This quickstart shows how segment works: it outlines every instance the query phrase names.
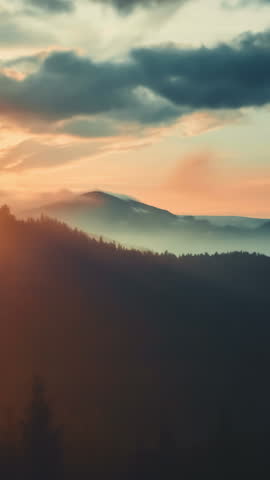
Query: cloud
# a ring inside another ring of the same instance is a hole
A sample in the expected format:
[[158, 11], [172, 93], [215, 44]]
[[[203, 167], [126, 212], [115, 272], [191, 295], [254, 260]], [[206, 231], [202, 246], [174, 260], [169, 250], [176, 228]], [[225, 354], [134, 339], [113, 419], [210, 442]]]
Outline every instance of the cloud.
[[91, 129], [91, 132], [84, 135], [80, 129], [79, 136], [76, 131], [76, 120], [68, 122], [68, 125], [58, 124], [42, 134], [40, 133], [41, 125], [33, 132], [29, 133], [18, 126], [14, 128], [14, 124], [10, 123], [0, 123], [0, 169], [1, 175], [11, 175], [38, 169], [47, 170], [53, 168], [58, 168], [72, 163], [90, 159], [93, 160], [99, 158], [104, 155], [119, 152], [126, 152], [144, 147], [151, 144], [161, 137], [159, 130], [152, 131], [148, 129], [141, 131], [139, 136], [139, 131], [134, 132], [133, 130], [124, 135], [120, 129], [112, 131], [113, 125], [107, 124], [107, 136], [102, 136], [100, 131], [95, 131], [96, 126], [92, 125], [89, 126], [87, 120], [82, 118], [77, 121], [85, 124], [82, 129]]
[[[114, 8], [122, 14], [129, 14], [135, 9], [139, 7], [142, 8], [148, 8], [167, 7], [169, 4], [177, 7], [191, 0], [88, 0], [88, 2], [93, 3], [98, 3], [110, 6]], [[35, 7], [48, 11], [52, 13], [56, 13], [69, 12], [73, 10], [78, 3], [82, 3], [82, 0], [23, 0], [27, 3]]]
[[145, 89], [140, 88], [142, 73], [138, 64], [129, 60], [125, 63], [114, 63], [110, 62], [96, 63], [88, 58], [79, 56], [71, 52], [57, 52], [48, 56], [36, 72], [28, 76], [22, 81], [17, 81], [4, 74], [0, 75], [0, 104], [3, 111], [38, 115], [42, 117], [58, 120], [72, 117], [78, 115], [96, 115], [101, 113], [121, 117], [125, 120], [136, 121], [143, 123], [157, 123], [174, 118], [178, 115], [178, 110], [169, 102]]
[[51, 13], [58, 13], [69, 12], [73, 10], [75, 1], [74, 3], [72, 0], [24, 0], [25, 3], [37, 8], [44, 10]]
[[259, 6], [270, 5], [270, 0], [224, 0], [222, 4], [226, 7], [241, 7], [250, 5], [253, 6]]
[[196, 49], [180, 49], [175, 47], [143, 48], [133, 51], [133, 57], [139, 65], [149, 89], [170, 101], [175, 105], [184, 106], [194, 109], [208, 108], [213, 109], [235, 108], [264, 105], [270, 101], [270, 32], [243, 35], [230, 45], [220, 44], [212, 48], [203, 47]]
[[4, 11], [0, 11], [0, 46], [11, 47], [21, 45], [26, 46], [35, 44], [36, 45], [41, 45], [48, 42], [53, 39], [52, 35], [47, 33], [43, 33], [32, 27], [31, 29], [25, 27], [21, 21], [9, 12]]
[[226, 125], [240, 122], [243, 118], [244, 114], [237, 110], [224, 110], [211, 112], [209, 111], [202, 111], [183, 116], [180, 121], [178, 126], [182, 135], [187, 137], [191, 136], [195, 136], [218, 129]]
[[[67, 132], [83, 136], [102, 135], [102, 124], [106, 132], [111, 129], [113, 119], [123, 125], [137, 124], [147, 126], [167, 125], [188, 114], [208, 110], [218, 111], [222, 112], [214, 122], [218, 123], [234, 116], [230, 113], [243, 107], [262, 106], [270, 103], [270, 31], [262, 33], [241, 35], [230, 44], [220, 44], [211, 48], [178, 48], [174, 46], [165, 46], [132, 50], [127, 58], [120, 61], [108, 61], [98, 62], [70, 51], [51, 52], [44, 58], [38, 58], [35, 71], [21, 79], [13, 78], [4, 71], [0, 72], [0, 108], [5, 114], [20, 117], [26, 122], [28, 117], [40, 118], [51, 126], [56, 122], [67, 120]], [[231, 111], [226, 118], [225, 110]], [[84, 117], [83, 121], [77, 117]]]
[[10, 59], [2, 61], [0, 64], [1, 64], [6, 67], [13, 67], [28, 64], [32, 65], [37, 66], [41, 63], [43, 58], [49, 53], [45, 51], [39, 53], [35, 55], [31, 55], [20, 57]]
[[241, 3], [244, 4], [255, 4], [270, 5], [270, 0], [241, 0]]
[[13, 188], [6, 190], [0, 190], [0, 205], [7, 204], [16, 215], [21, 215], [24, 217], [29, 215], [31, 210], [31, 216], [33, 215], [33, 211], [39, 207], [44, 206], [48, 204], [50, 205], [55, 203], [68, 201], [74, 199], [75, 196], [77, 199], [77, 194], [68, 189], [63, 188], [58, 190], [50, 191], [42, 191], [38, 192], [32, 191], [28, 189], [22, 188]]
[[202, 151], [196, 151], [180, 158], [173, 170], [169, 173], [168, 177], [159, 188], [155, 202], [163, 207], [178, 213], [184, 213], [192, 210], [195, 214], [228, 215], [235, 215], [236, 211], [238, 215], [249, 216], [259, 216], [266, 218], [270, 216], [270, 167], [243, 167], [232, 164], [229, 157], [222, 152]]
[[104, 146], [96, 142], [79, 144], [77, 143], [67, 142], [63, 144], [55, 142], [54, 139], [42, 140], [33, 138], [29, 138], [12, 146], [0, 151], [0, 171], [7, 173], [15, 173], [38, 168], [44, 169], [55, 167], [72, 162], [79, 159], [90, 157], [102, 152], [103, 147]]
[[73, 11], [78, 4], [83, 4], [83, 1], [91, 3], [98, 3], [102, 5], [109, 6], [116, 9], [120, 13], [126, 15], [131, 13], [137, 8], [142, 8], [146, 9], [162, 7], [175, 6], [176, 8], [186, 3], [191, 0], [20, 0], [25, 4], [35, 9], [44, 11], [51, 14], [68, 13]]
[[114, 136], [120, 133], [115, 123], [108, 119], [101, 118], [95, 119], [81, 118], [68, 121], [58, 127], [57, 130], [60, 133], [65, 133], [69, 135], [76, 136], [84, 138], [89, 138], [93, 137], [96, 138], [109, 137]]
[[180, 160], [178, 165], [176, 166], [165, 185], [173, 191], [181, 192], [181, 195], [190, 194], [196, 198], [204, 198], [202, 197], [212, 195], [214, 191], [220, 188], [220, 184], [222, 184], [222, 178], [220, 178], [219, 165], [219, 160], [218, 155], [211, 152], [204, 151], [202, 152], [196, 152], [188, 155], [184, 158]]
[[167, 7], [170, 5], [177, 7], [183, 4], [190, 0], [90, 0], [90, 1], [103, 4], [108, 5], [113, 7], [123, 14], [128, 14], [138, 7], [143, 8], [148, 8]]
[[[28, 201], [27, 207], [31, 206], [36, 208], [39, 206], [51, 205], [55, 203], [62, 202], [70, 201], [78, 197], [75, 193], [68, 189], [59, 189], [61, 190], [51, 191], [34, 192], [29, 194], [27, 199]], [[26, 205], [26, 201], [24, 198], [24, 203], [23, 208], [25, 211]]]

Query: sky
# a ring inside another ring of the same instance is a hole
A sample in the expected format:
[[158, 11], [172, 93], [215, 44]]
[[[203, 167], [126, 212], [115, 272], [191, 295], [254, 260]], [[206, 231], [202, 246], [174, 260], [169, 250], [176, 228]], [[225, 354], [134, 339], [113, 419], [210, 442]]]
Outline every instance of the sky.
[[102, 190], [124, 194], [179, 214], [238, 215], [270, 218], [270, 0], [11, 0], [0, 0], [0, 201], [22, 210], [32, 204], [54, 201], [64, 198], [72, 192]]

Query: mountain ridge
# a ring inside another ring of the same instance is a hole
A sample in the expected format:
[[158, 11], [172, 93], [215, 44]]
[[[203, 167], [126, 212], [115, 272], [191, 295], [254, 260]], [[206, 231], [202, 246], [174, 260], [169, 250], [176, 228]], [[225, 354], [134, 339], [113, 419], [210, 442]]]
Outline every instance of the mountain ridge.
[[129, 197], [96, 190], [72, 196], [63, 201], [45, 205], [29, 213], [34, 216], [45, 214], [58, 219], [89, 234], [101, 236], [111, 239], [130, 247], [149, 249], [159, 252], [167, 250], [175, 254], [188, 253], [206, 253], [223, 252], [237, 250], [270, 254], [270, 230], [267, 219], [257, 219], [248, 217], [177, 215], [167, 210], [150, 205]]

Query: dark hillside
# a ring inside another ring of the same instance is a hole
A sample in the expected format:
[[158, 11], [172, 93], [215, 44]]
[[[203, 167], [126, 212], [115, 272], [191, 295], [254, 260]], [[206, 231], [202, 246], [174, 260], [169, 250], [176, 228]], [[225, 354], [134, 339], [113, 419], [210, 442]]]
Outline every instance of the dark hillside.
[[33, 377], [39, 375], [43, 380], [56, 421], [62, 428], [67, 462], [82, 464], [82, 469], [101, 469], [112, 479], [112, 472], [127, 472], [127, 478], [167, 478], [169, 469], [188, 478], [212, 474], [217, 478], [242, 478], [269, 467], [268, 452], [270, 429], [269, 341], [270, 337], [269, 313], [270, 257], [240, 253], [177, 257], [169, 254], [160, 255], [130, 250], [95, 240], [56, 221], [46, 218], [18, 222], [4, 206], [0, 213], [0, 297], [1, 313], [0, 328], [1, 424], [4, 433], [8, 410], [12, 412], [15, 441], [19, 434], [17, 428], [29, 399]]

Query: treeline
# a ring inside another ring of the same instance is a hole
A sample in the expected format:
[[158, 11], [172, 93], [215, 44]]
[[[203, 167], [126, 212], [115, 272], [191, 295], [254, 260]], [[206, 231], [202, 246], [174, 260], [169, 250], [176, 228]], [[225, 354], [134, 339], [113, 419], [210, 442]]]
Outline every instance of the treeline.
[[[269, 474], [270, 397], [269, 372], [270, 363], [269, 340], [270, 335], [269, 312], [270, 261], [268, 257], [237, 252], [225, 255], [175, 256], [168, 253], [161, 255], [133, 250], [88, 237], [80, 232], [70, 230], [66, 225], [44, 217], [38, 220], [18, 221], [5, 206], [0, 211], [0, 375], [1, 383], [0, 406], [0, 469], [5, 472], [0, 478], [60, 479], [65, 478], [143, 478], [147, 479], [184, 478], [252, 478]], [[42, 381], [32, 381], [37, 375]]]
[[[12, 438], [10, 429], [1, 432], [0, 451], [0, 477], [12, 480], [60, 480], [94, 478], [111, 479], [115, 478], [136, 479], [160, 479], [173, 478], [202, 479], [253, 478], [258, 476], [265, 478], [270, 472], [269, 447], [269, 429], [261, 433], [259, 441], [255, 433], [247, 429], [243, 432], [235, 431], [229, 412], [221, 412], [215, 435], [210, 439], [206, 445], [194, 445], [190, 448], [180, 447], [172, 433], [166, 429], [160, 429], [158, 443], [154, 446], [137, 445], [137, 450], [128, 457], [117, 458], [115, 462], [107, 462], [107, 458], [103, 457], [103, 465], [97, 464], [94, 450], [89, 449], [87, 463], [79, 464], [70, 463], [65, 457], [64, 446], [61, 429], [54, 424], [53, 413], [48, 402], [45, 389], [40, 378], [34, 378], [32, 388], [32, 396], [24, 417], [17, 427], [17, 436]], [[11, 428], [15, 426], [7, 423], [7, 427]]]

